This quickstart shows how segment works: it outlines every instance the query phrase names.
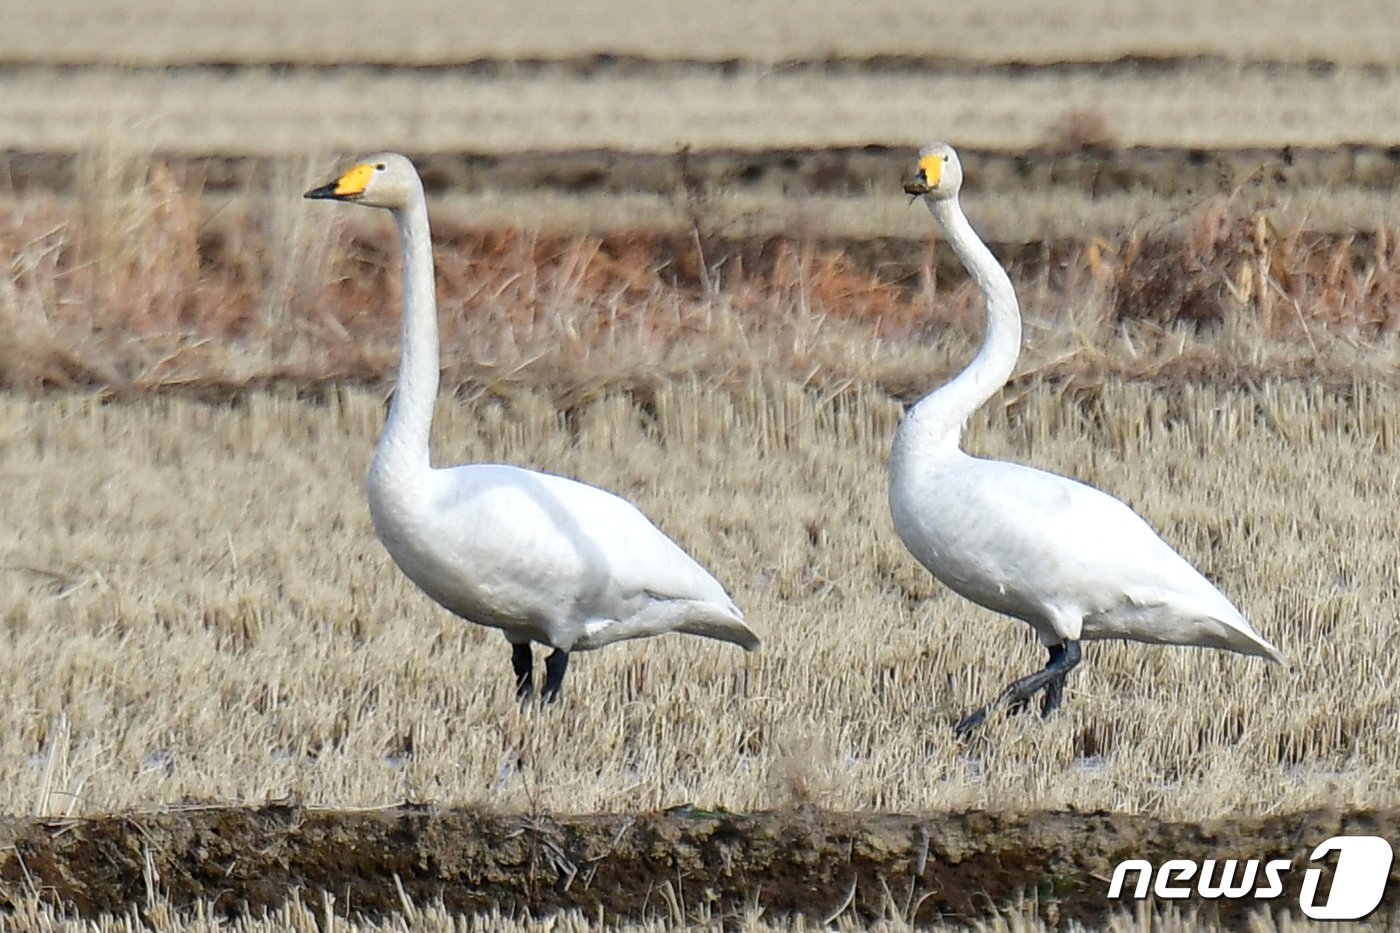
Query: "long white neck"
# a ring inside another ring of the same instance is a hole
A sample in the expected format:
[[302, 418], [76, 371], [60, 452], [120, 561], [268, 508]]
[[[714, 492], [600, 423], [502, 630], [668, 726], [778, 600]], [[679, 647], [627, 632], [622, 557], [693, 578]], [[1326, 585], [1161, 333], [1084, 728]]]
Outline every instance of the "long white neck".
[[401, 245], [403, 268], [403, 310], [400, 363], [393, 399], [386, 424], [377, 446], [371, 476], [412, 474], [429, 470], [429, 443], [433, 414], [439, 383], [439, 344], [434, 275], [426, 202], [420, 190], [404, 207], [393, 210]]
[[970, 365], [953, 380], [924, 398], [908, 412], [898, 431], [892, 452], [892, 470], [919, 469], [938, 459], [955, 455], [968, 417], [1006, 383], [1014, 369], [1019, 354], [1021, 323], [1019, 307], [1009, 276], [971, 226], [955, 197], [927, 201], [930, 210], [954, 251], [983, 293], [987, 306], [987, 327], [982, 347]]

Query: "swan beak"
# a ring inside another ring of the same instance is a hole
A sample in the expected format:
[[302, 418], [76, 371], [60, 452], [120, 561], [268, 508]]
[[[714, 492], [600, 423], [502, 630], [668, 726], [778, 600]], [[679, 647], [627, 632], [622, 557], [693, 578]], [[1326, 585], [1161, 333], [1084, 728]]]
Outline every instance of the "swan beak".
[[336, 190], [338, 182], [332, 182], [312, 189], [304, 193], [304, 199], [339, 199]]
[[926, 194], [938, 187], [941, 180], [941, 172], [943, 165], [943, 160], [937, 154], [921, 155], [914, 178], [904, 184], [904, 191], [914, 197]]
[[920, 169], [913, 179], [906, 181], [903, 187], [904, 191], [912, 197], [922, 196], [930, 191], [931, 187], [926, 180], [924, 171]]
[[361, 164], [347, 171], [334, 181], [308, 191], [303, 196], [307, 199], [325, 199], [349, 201], [357, 199], [363, 195], [374, 170], [368, 164]]

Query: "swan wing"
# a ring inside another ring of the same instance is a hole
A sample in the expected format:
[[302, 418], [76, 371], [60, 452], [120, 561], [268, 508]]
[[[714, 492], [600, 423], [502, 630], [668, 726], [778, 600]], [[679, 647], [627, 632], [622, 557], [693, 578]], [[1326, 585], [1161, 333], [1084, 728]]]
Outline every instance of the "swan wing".
[[468, 620], [505, 629], [507, 633], [571, 650], [599, 647], [612, 641], [672, 631], [690, 632], [734, 641], [752, 650], [759, 642], [720, 583], [630, 503], [604, 490], [559, 476], [504, 465], [484, 464], [435, 471], [422, 508], [408, 510], [394, 545], [381, 528], [381, 537], [409, 576], [440, 603]]
[[1226, 597], [1123, 502], [1079, 481], [1018, 464], [964, 457], [929, 476], [920, 504], [894, 502], [898, 525], [912, 525], [909, 547], [939, 579], [970, 599], [1027, 622], [1054, 639], [1125, 638], [1149, 642], [1221, 647], [1278, 659], [1277, 650], [1258, 635]]

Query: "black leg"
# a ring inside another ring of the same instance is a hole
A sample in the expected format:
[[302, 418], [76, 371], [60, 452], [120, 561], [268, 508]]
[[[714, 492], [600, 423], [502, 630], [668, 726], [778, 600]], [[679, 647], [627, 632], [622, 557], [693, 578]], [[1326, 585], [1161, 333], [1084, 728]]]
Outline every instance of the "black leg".
[[[1062, 645], [1052, 646], [1049, 649], [1050, 658], [1046, 668], [1060, 668], [1061, 672], [1057, 678], [1051, 680], [1045, 687], [1041, 709], [1042, 718], [1047, 718], [1062, 705], [1067, 675], [1081, 661], [1082, 653], [1078, 642], [1068, 642]], [[1073, 654], [1068, 659], [1064, 656]]]
[[518, 699], [522, 701], [529, 700], [533, 694], [533, 657], [530, 642], [524, 642], [512, 645], [512, 662], [516, 683], [516, 694]]
[[1079, 643], [1071, 641], [1049, 648], [1050, 657], [1045, 669], [1014, 681], [993, 701], [960, 721], [955, 728], [955, 735], [962, 738], [981, 725], [991, 712], [1004, 703], [1009, 703], [1013, 709], [1024, 709], [1032, 697], [1042, 690], [1047, 691], [1042, 706], [1042, 715], [1047, 716], [1062, 704], [1066, 676], [1080, 662], [1082, 655]]
[[546, 658], [546, 678], [542, 694], [542, 698], [549, 703], [557, 700], [561, 689], [569, 658], [568, 652], [561, 649], [556, 649]]

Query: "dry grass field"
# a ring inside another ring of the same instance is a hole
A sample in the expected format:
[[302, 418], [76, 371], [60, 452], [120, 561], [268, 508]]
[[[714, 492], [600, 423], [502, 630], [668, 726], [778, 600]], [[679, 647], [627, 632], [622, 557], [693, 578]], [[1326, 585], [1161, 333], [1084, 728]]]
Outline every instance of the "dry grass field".
[[[466, 814], [656, 813], [670, 807], [812, 813], [1108, 810], [1176, 821], [1386, 808], [1397, 799], [1390, 651], [1395, 558], [1383, 503], [1394, 494], [1396, 274], [1388, 225], [1360, 243], [1272, 223], [1268, 210], [1220, 195], [1173, 222], [1015, 265], [1029, 320], [1021, 377], [971, 426], [970, 447], [1072, 474], [1124, 496], [1221, 584], [1294, 662], [1288, 670], [1209, 653], [1093, 645], [1064, 717], [999, 719], [970, 747], [952, 741], [951, 722], [1040, 657], [1025, 629], [967, 605], [933, 583], [895, 541], [884, 504], [884, 459], [902, 405], [963, 365], [980, 334], [980, 302], [968, 283], [922, 245], [894, 272], [819, 243], [710, 238], [700, 204], [689, 238], [644, 231], [593, 236], [446, 228], [438, 247], [448, 386], [437, 425], [438, 460], [499, 459], [575, 475], [631, 497], [725, 581], [767, 640], [755, 657], [678, 637], [580, 657], [560, 707], [523, 711], [512, 701], [504, 641], [439, 612], [393, 569], [368, 528], [360, 486], [382, 415], [396, 339], [396, 268], [382, 218], [324, 222], [297, 200], [305, 175], [276, 164], [239, 198], [208, 200], [162, 162], [96, 154], [78, 160], [69, 192], [16, 197], [0, 230], [12, 267], [0, 305], [11, 341], [0, 355], [9, 393], [0, 399], [0, 506], [11, 530], [0, 556], [5, 615], [0, 704], [12, 724], [0, 753], [4, 811], [17, 817], [0, 869], [16, 929], [45, 929], [58, 901], [93, 917], [133, 902], [157, 928], [193, 928], [232, 909], [218, 890], [179, 884], [194, 857], [144, 821], [167, 811], [185, 829], [211, 808], [276, 800], [353, 812], [412, 799]], [[1000, 864], [972, 883], [1001, 893], [974, 911], [938, 895], [913, 906], [868, 884], [850, 903], [850, 921], [1052, 923], [1104, 920], [1101, 888], [1068, 889]], [[765, 923], [759, 889], [697, 903], [654, 876], [655, 901], [612, 908], [613, 916]], [[117, 875], [89, 817], [113, 813], [148, 840], [132, 873]], [[30, 833], [98, 859], [121, 882], [96, 901], [71, 895], [91, 862], [37, 859]], [[402, 902], [431, 917], [493, 919], [408, 875]], [[282, 887], [271, 929], [354, 905], [288, 902]], [[838, 882], [790, 905], [819, 920], [842, 903]], [[1019, 846], [1024, 828], [984, 839]], [[335, 889], [339, 874], [298, 876]]]
[[1345, 0], [1325, 6], [1288, 0], [1261, 7], [1194, 0], [1176, 5], [1137, 4], [1128, 9], [1110, 0], [1047, 4], [1021, 0], [994, 13], [974, 0], [953, 0], [933, 10], [889, 0], [862, 2], [708, 0], [702, 3], [665, 0], [649, 5], [644, 16], [620, 0], [587, 0], [563, 6], [545, 0], [476, 0], [468, 14], [450, 0], [411, 0], [394, 6], [314, 0], [206, 4], [191, 0], [114, 0], [94, 8], [80, 3], [26, 4], [12, 11], [0, 43], [0, 59], [23, 62], [147, 64], [375, 61], [398, 65], [500, 59], [562, 58], [607, 53], [656, 58], [782, 60], [907, 55], [995, 63], [1111, 60], [1124, 56], [1216, 56], [1233, 60], [1323, 61], [1352, 65], [1393, 65], [1400, 29], [1384, 0]]
[[1287, 382], [1246, 391], [1112, 384], [1071, 403], [1052, 385], [1018, 390], [972, 427], [973, 448], [1075, 474], [1126, 497], [1219, 582], [1293, 661], [1286, 670], [1215, 653], [1094, 644], [1062, 717], [998, 719], [969, 747], [952, 740], [951, 722], [1011, 677], [1040, 663], [1028, 633], [942, 591], [902, 551], [885, 518], [883, 460], [899, 406], [861, 389], [822, 399], [784, 385], [732, 393], [666, 384], [643, 406], [612, 395], [563, 416], [539, 394], [444, 403], [437, 426], [440, 458], [505, 460], [574, 474], [629, 495], [725, 580], [767, 641], [754, 657], [679, 637], [581, 655], [564, 704], [523, 712], [512, 699], [504, 641], [436, 611], [388, 563], [368, 528], [359, 488], [381, 412], [381, 393], [342, 389], [317, 404], [253, 393], [233, 407], [169, 398], [120, 404], [79, 397], [9, 398], [3, 408], [3, 505], [13, 536], [3, 558], [7, 639], [0, 675], [10, 726], [0, 757], [5, 812], [67, 817], [184, 801], [211, 803], [288, 799], [355, 808], [407, 799], [529, 813], [647, 812], [684, 804], [738, 811], [808, 805], [832, 810], [1109, 809], [1178, 820], [1384, 805], [1397, 797], [1394, 615], [1396, 554], [1382, 502], [1393, 496], [1394, 393], [1360, 388], [1344, 394]]
[[[1235, 5], [973, 4], [663, 2], [638, 13], [615, 1], [442, 3], [60, 3], [8, 9], [0, 40], [0, 903], [0, 930], [246, 930], [919, 929], [1301, 930], [1296, 876], [1278, 902], [1109, 904], [1106, 879], [1121, 858], [1292, 856], [1339, 832], [1400, 833], [1400, 722], [1394, 448], [1400, 435], [1400, 21], [1385, 3]], [[430, 190], [444, 347], [435, 461], [501, 460], [585, 479], [629, 497], [724, 581], [766, 643], [757, 655], [679, 635], [575, 656], [563, 703], [524, 710], [514, 702], [506, 642], [441, 612], [394, 568], [370, 529], [362, 488], [398, 358], [398, 259], [386, 217], [302, 201], [349, 154], [389, 147], [412, 153]], [[887, 449], [904, 406], [966, 365], [982, 336], [981, 298], [898, 187], [915, 145], [937, 134], [964, 151], [967, 213], [1008, 265], [1027, 315], [1024, 352], [1014, 380], [971, 421], [968, 449], [1080, 477], [1128, 501], [1213, 580], [1290, 659], [1285, 668], [1204, 651], [1092, 643], [1060, 716], [997, 717], [970, 743], [952, 739], [956, 719], [1044, 659], [1027, 628], [973, 607], [934, 582], [898, 544], [885, 505]], [[1398, 922], [1393, 895], [1369, 923]]]
[[873, 142], [914, 147], [934, 134], [955, 135], [964, 146], [1016, 150], [1041, 144], [1076, 113], [1095, 113], [1110, 139], [1123, 146], [1330, 146], [1348, 143], [1392, 144], [1400, 135], [1400, 71], [1375, 69], [1243, 68], [1226, 63], [1206, 63], [1189, 68], [1032, 69], [1029, 74], [933, 69], [769, 69], [754, 65], [720, 68], [659, 66], [582, 75], [572, 66], [479, 74], [470, 69], [406, 70], [384, 74], [375, 69], [122, 69], [12, 69], [0, 75], [0, 143], [25, 149], [66, 151], [82, 147], [97, 125], [124, 143], [176, 152], [288, 155], [305, 151], [308, 139], [322, 150], [359, 151], [369, 139], [382, 149], [503, 153], [597, 148], [650, 151], [727, 148], [858, 146]]
[[541, 394], [445, 403], [437, 427], [442, 460], [508, 461], [575, 475], [631, 497], [726, 582], [767, 641], [754, 657], [678, 637], [580, 656], [568, 703], [542, 711], [517, 709], [501, 637], [453, 621], [393, 570], [373, 536], [359, 490], [382, 410], [380, 391], [342, 390], [318, 405], [255, 393], [234, 406], [170, 399], [114, 404], [74, 397], [5, 400], [3, 507], [13, 538], [3, 558], [8, 640], [0, 676], [11, 724], [0, 763], [5, 812], [66, 815], [119, 811], [154, 801], [294, 799], [362, 807], [406, 798], [562, 812], [648, 810], [688, 803], [740, 811], [809, 803], [837, 809], [920, 810], [941, 807], [1112, 808], [1178, 819], [1382, 802], [1396, 796], [1393, 618], [1383, 608], [1397, 585], [1383, 501], [1395, 492], [1388, 447], [1397, 430], [1391, 391], [1333, 392], [1284, 383], [1242, 392], [1114, 384], [1069, 405], [1054, 386], [1028, 387], [971, 432], [973, 448], [1067, 472], [1123, 495], [1224, 586], [1294, 661], [1284, 670], [1217, 653], [1093, 645], [1064, 718], [999, 720], [965, 750], [950, 735], [953, 718], [1040, 657], [1027, 632], [947, 594], [904, 554], [886, 519], [884, 461], [899, 405], [857, 389], [825, 401], [784, 385], [731, 393], [666, 384], [642, 405], [613, 395], [561, 415]]

